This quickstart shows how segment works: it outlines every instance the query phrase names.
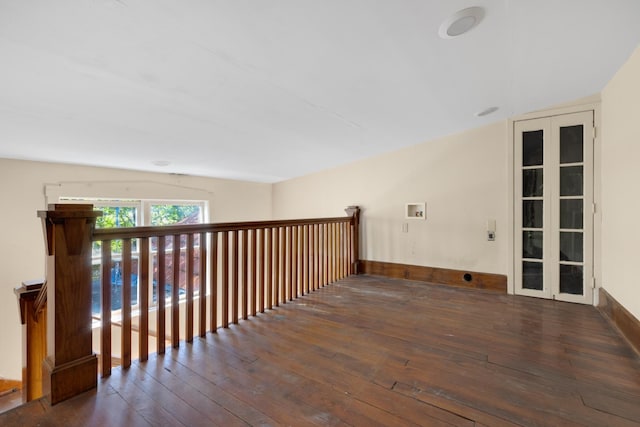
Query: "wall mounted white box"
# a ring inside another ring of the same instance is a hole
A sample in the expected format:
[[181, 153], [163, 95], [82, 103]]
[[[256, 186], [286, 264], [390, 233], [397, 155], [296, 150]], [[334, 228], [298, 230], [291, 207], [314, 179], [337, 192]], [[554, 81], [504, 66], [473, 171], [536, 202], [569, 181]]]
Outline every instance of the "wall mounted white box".
[[422, 220], [426, 219], [426, 203], [407, 203], [405, 206], [405, 218], [408, 219], [422, 219]]

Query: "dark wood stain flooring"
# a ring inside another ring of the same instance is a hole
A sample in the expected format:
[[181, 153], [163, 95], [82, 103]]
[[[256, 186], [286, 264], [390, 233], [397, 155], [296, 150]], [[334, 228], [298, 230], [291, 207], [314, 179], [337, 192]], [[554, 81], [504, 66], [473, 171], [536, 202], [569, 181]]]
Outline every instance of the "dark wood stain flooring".
[[114, 369], [112, 377], [100, 380], [98, 389], [52, 407], [40, 400], [0, 415], [0, 426], [15, 426], [411, 426], [640, 426], [640, 359], [594, 307], [370, 276], [353, 276], [297, 300], [187, 344], [125, 370]]

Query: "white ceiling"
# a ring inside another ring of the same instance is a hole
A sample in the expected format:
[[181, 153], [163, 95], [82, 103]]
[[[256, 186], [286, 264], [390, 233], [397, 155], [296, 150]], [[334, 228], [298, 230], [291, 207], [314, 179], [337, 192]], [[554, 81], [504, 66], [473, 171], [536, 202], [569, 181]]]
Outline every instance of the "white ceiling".
[[[209, 0], [0, 0], [0, 157], [70, 163], [270, 182], [291, 178], [479, 126], [518, 114], [599, 93], [640, 42], [640, 1], [634, 0]], [[480, 25], [461, 37], [445, 40], [438, 37], [438, 26], [455, 11], [471, 6], [484, 6], [486, 15]], [[498, 105], [499, 111], [482, 119], [473, 113]], [[160, 167], [151, 162], [161, 160], [171, 161], [170, 166]]]

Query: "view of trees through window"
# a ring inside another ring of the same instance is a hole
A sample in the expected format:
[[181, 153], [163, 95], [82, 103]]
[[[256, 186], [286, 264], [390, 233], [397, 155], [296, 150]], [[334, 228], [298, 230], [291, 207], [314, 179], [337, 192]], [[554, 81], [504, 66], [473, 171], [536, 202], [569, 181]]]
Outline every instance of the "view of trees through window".
[[101, 206], [97, 205], [93, 209], [102, 211], [103, 215], [97, 218], [96, 225], [97, 228], [133, 227], [137, 225], [138, 209], [137, 207], [125, 206]]
[[157, 226], [161, 226], [177, 224], [193, 224], [202, 222], [201, 217], [202, 213], [199, 205], [194, 205], [157, 204], [153, 204], [151, 207], [151, 225]]

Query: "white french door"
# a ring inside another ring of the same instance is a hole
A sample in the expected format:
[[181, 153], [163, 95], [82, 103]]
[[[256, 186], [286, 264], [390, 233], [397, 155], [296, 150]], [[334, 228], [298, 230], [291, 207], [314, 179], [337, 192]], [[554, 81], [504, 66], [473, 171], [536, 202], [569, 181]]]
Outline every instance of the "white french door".
[[514, 122], [514, 251], [515, 294], [525, 295], [588, 304], [593, 303], [593, 165], [594, 115], [592, 111]]

